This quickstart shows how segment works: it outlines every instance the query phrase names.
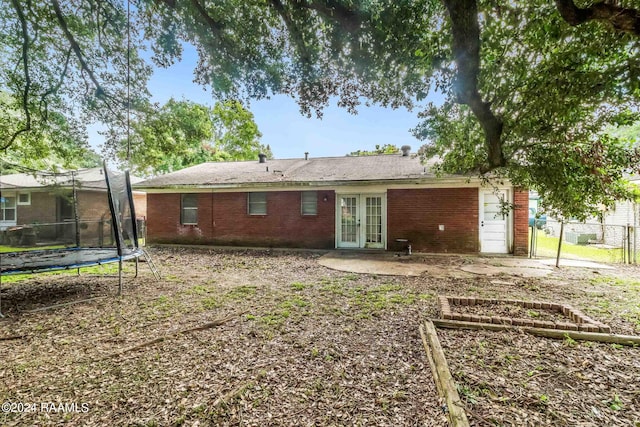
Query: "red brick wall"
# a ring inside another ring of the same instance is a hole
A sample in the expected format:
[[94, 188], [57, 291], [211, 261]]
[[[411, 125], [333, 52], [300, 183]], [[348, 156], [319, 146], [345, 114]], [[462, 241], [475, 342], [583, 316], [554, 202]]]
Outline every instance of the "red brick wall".
[[[147, 194], [148, 241], [160, 243], [194, 243], [245, 246], [335, 248], [335, 195], [333, 191], [318, 191], [318, 216], [302, 216], [300, 212], [300, 191], [295, 191], [267, 192], [267, 216], [253, 216], [247, 214], [247, 193], [203, 193], [198, 195], [198, 225], [180, 225], [180, 194]], [[480, 251], [478, 220], [479, 213], [478, 188], [442, 188], [438, 189], [419, 189], [389, 190], [387, 194], [387, 237], [389, 250], [402, 250], [404, 245], [394, 242], [400, 238], [410, 239], [413, 250], [429, 252], [476, 253]], [[524, 191], [515, 191], [514, 202], [517, 206], [514, 216], [514, 254], [527, 255], [528, 192]], [[444, 225], [444, 230], [439, 230], [439, 225]]]
[[[17, 220], [18, 224], [30, 224], [35, 222], [42, 223], [53, 223], [58, 221], [56, 213], [57, 209], [57, 193], [46, 191], [40, 191], [38, 192], [31, 192], [31, 205], [17, 205]], [[78, 191], [77, 195], [78, 213], [80, 220], [99, 220], [106, 214], [107, 220], [110, 215], [108, 203], [108, 197], [106, 191]], [[136, 209], [136, 213], [139, 217], [146, 216], [147, 212], [146, 201], [146, 193], [135, 192], [134, 197], [134, 201]], [[67, 197], [72, 197], [70, 190]]]
[[515, 209], [513, 219], [514, 230], [513, 231], [513, 254], [517, 256], [524, 256], [528, 255], [528, 240], [529, 236], [528, 219], [528, 207], [529, 195], [527, 190], [515, 189], [514, 194], [514, 201]]
[[133, 196], [136, 215], [139, 218], [147, 218], [147, 194], [143, 192], [135, 191], [137, 192], [133, 192]]
[[[402, 246], [395, 242], [396, 239], [409, 239], [413, 250], [429, 252], [443, 252], [474, 253], [479, 251], [478, 209], [478, 188], [439, 188], [437, 189], [421, 189], [389, 190], [387, 194], [388, 249], [393, 250], [400, 250]], [[439, 225], [444, 225], [444, 231], [439, 230]]]
[[91, 191], [80, 191], [77, 193], [78, 215], [79, 219], [87, 221], [105, 219], [111, 219], [110, 211], [108, 203], [108, 196], [106, 192]]
[[180, 225], [180, 194], [148, 194], [147, 199], [148, 225], [148, 237], [151, 242], [193, 243], [203, 243], [223, 245], [324, 248], [333, 248], [335, 244], [334, 224], [335, 220], [335, 196], [333, 191], [318, 191], [318, 211], [316, 216], [301, 216], [301, 192], [297, 191], [267, 192], [267, 215], [248, 215], [247, 210], [247, 193], [203, 193], [198, 195], [198, 225]]
[[45, 223], [51, 223], [56, 222], [56, 197], [48, 192], [31, 192], [31, 205], [17, 205], [17, 223], [20, 224]]

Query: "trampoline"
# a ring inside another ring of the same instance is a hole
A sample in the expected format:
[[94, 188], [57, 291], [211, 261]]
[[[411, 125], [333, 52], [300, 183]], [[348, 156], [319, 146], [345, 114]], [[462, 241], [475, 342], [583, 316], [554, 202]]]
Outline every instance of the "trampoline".
[[59, 249], [27, 251], [3, 253], [0, 260], [1, 275], [7, 275], [33, 273], [80, 268], [118, 262], [122, 259], [124, 261], [137, 258], [143, 255], [143, 251], [138, 248], [124, 250], [120, 257], [117, 248], [64, 248]]
[[[122, 262], [129, 260], [136, 260], [136, 277], [137, 275], [137, 259], [143, 256], [147, 259], [155, 277], [159, 275], [151, 260], [143, 249], [139, 247], [137, 224], [130, 179], [128, 171], [123, 174], [117, 174], [110, 171], [104, 163], [103, 167], [106, 186], [113, 238], [116, 247], [70, 247], [58, 249], [34, 250], [4, 253], [0, 254], [0, 276], [36, 273], [60, 270], [77, 269], [92, 266], [114, 263], [119, 263], [118, 277], [119, 283], [118, 295], [122, 293]], [[0, 317], [2, 317], [1, 302], [0, 298]]]

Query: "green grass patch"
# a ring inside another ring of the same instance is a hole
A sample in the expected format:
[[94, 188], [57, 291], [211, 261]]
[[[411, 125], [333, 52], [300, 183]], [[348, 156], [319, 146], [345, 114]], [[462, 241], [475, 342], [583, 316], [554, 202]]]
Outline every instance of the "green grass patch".
[[310, 302], [296, 295], [293, 295], [278, 304], [276, 308], [269, 312], [263, 315], [257, 315], [249, 314], [244, 317], [248, 320], [254, 320], [266, 326], [276, 328], [282, 325], [285, 321], [291, 317], [297, 317], [304, 316], [308, 314], [306, 307], [310, 306]]
[[617, 304], [611, 304], [609, 297], [599, 299], [590, 307], [589, 311], [601, 314], [610, 315], [615, 311], [624, 319], [633, 324], [637, 330], [640, 330], [640, 281], [618, 277], [595, 277], [590, 280], [590, 284], [596, 286], [609, 286], [617, 288], [622, 288], [623, 298]]
[[625, 291], [640, 293], [640, 281], [634, 280], [618, 277], [595, 277], [590, 280], [590, 284], [597, 285], [602, 284], [617, 287], [621, 287], [625, 288]]
[[299, 282], [294, 282], [290, 284], [291, 291], [292, 290], [297, 291], [301, 291], [307, 288], [309, 285]]
[[4, 246], [0, 246], [0, 253], [17, 252], [32, 251], [41, 250], [62, 249], [67, 247], [63, 245], [40, 246], [38, 247], [22, 247], [6, 246], [2, 245]]
[[219, 301], [217, 297], [212, 295], [202, 299], [201, 304], [204, 309], [209, 310], [217, 308], [221, 306], [221, 302]]
[[[110, 263], [108, 264], [80, 268], [81, 275], [118, 275], [118, 263]], [[28, 273], [30, 274], [17, 274], [2, 276], [2, 283], [4, 284], [20, 282], [32, 279], [34, 278], [34, 274]], [[56, 270], [47, 272], [37, 273], [38, 277], [44, 276], [67, 275], [78, 275], [77, 269]], [[132, 264], [124, 263], [123, 266], [123, 274], [129, 274], [133, 269]]]
[[246, 299], [256, 294], [257, 287], [252, 285], [243, 285], [233, 289], [225, 294], [225, 298], [233, 301], [237, 301]]
[[214, 289], [210, 287], [202, 285], [195, 285], [186, 291], [187, 294], [198, 295], [205, 295], [214, 292]]
[[378, 286], [368, 288], [360, 287], [356, 288], [353, 295], [354, 305], [360, 309], [360, 317], [368, 318], [372, 315], [376, 315], [381, 311], [396, 305], [410, 305], [415, 303], [418, 298], [417, 294], [409, 292], [403, 292], [403, 286], [395, 284], [386, 283]]
[[[622, 262], [622, 249], [612, 249], [600, 248], [588, 245], [574, 245], [563, 240], [561, 250], [561, 257], [565, 256], [573, 258], [577, 258], [609, 263]], [[557, 253], [559, 238], [546, 235], [544, 232], [538, 231], [536, 237], [536, 256], [542, 256], [555, 257]]]

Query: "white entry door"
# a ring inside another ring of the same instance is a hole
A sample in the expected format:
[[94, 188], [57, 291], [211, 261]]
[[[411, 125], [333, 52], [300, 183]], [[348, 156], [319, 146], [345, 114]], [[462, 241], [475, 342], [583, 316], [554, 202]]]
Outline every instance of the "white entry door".
[[386, 240], [386, 213], [385, 198], [383, 194], [352, 194], [348, 195], [338, 195], [337, 200], [337, 248], [385, 248]]
[[501, 199], [508, 202], [508, 193], [506, 190], [492, 191], [488, 191], [480, 190], [480, 238], [481, 252], [490, 253], [509, 253], [509, 223], [508, 216], [503, 214], [501, 203]]

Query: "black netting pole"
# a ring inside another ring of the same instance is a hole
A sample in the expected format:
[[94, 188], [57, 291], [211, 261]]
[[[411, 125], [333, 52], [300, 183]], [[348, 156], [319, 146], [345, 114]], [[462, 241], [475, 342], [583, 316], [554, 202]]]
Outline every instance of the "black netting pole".
[[139, 247], [138, 237], [137, 220], [135, 211], [134, 200], [132, 191], [129, 170], [125, 171], [126, 187], [127, 195], [130, 208], [130, 213], [132, 228], [133, 239], [134, 243], [133, 242], [134, 249]]
[[112, 226], [116, 242], [117, 252], [119, 257], [122, 257], [123, 253], [123, 248], [122, 250], [123, 243], [121, 238], [121, 234], [119, 228], [118, 212], [116, 208], [109, 177], [109, 173], [106, 166], [106, 160], [103, 165], [107, 187], [107, 191], [110, 211], [112, 218]]
[[76, 247], [80, 247], [80, 234], [79, 221], [78, 208], [77, 191], [75, 175], [75, 171], [71, 171], [72, 181], [72, 187], [73, 209], [74, 214], [75, 232], [75, 239]]

